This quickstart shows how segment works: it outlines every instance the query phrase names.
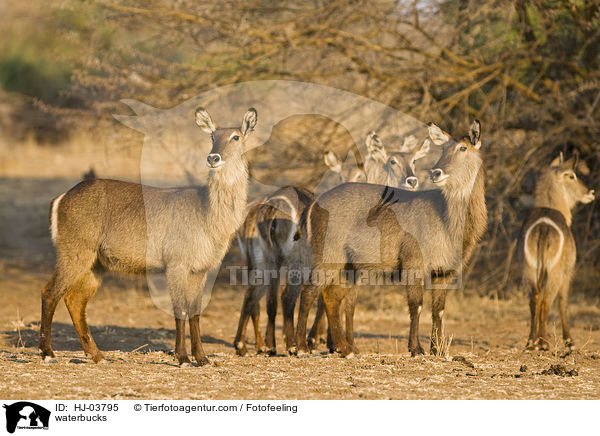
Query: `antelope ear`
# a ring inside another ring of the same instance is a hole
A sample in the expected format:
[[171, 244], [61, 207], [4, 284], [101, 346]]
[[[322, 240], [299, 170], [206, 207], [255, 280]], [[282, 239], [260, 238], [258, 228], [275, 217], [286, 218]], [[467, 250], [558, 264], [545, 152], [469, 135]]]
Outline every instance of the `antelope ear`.
[[367, 136], [366, 141], [366, 147], [368, 152], [371, 153], [374, 151], [384, 149], [383, 144], [380, 137], [373, 131]]
[[197, 107], [195, 114], [195, 119], [196, 123], [203, 131], [207, 133], [211, 133], [216, 130], [216, 126], [214, 122], [208, 112], [202, 107]]
[[564, 161], [563, 154], [561, 151], [559, 155], [551, 162], [550, 167], [553, 168], [558, 168], [562, 165]]
[[469, 136], [471, 144], [475, 147], [473, 148], [479, 149], [481, 146], [480, 138], [481, 134], [481, 125], [479, 121], [480, 120], [474, 120], [470, 128], [469, 132]]
[[333, 171], [339, 174], [342, 170], [342, 165], [340, 161], [336, 155], [331, 151], [327, 151], [324, 155], [324, 161], [327, 166]]
[[430, 123], [428, 130], [430, 138], [431, 138], [434, 144], [439, 145], [445, 144], [446, 142], [450, 141], [451, 137], [443, 131], [436, 125], [432, 123]]
[[387, 158], [387, 154], [381, 138], [373, 131], [367, 136], [366, 141], [366, 145], [368, 157], [368, 160], [373, 160], [379, 162], [385, 162]]
[[253, 131], [257, 123], [257, 111], [253, 108], [249, 108], [244, 116], [241, 129], [242, 136], [246, 136]]
[[590, 169], [586, 162], [580, 159], [576, 167], [576, 171], [585, 176], [588, 176], [590, 173]]
[[429, 139], [425, 139], [425, 140], [420, 148], [414, 155], [413, 160], [417, 160], [422, 158], [426, 156], [430, 150], [431, 142]]
[[413, 135], [408, 135], [404, 140], [402, 145], [398, 151], [401, 152], [410, 152], [414, 150], [418, 143], [417, 138]]
[[573, 158], [573, 162], [572, 167], [573, 171], [576, 171], [577, 168], [579, 163], [579, 152], [577, 151], [575, 151]]

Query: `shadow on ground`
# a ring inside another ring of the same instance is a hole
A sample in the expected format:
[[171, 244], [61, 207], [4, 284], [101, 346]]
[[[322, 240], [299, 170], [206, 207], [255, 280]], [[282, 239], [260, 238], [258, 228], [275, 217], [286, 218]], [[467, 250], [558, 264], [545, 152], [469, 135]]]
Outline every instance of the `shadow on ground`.
[[[376, 339], [387, 340], [408, 341], [409, 337], [408, 335], [399, 335], [379, 334], [375, 334], [363, 332], [355, 332], [355, 338]], [[472, 345], [472, 341], [468, 339], [461, 339], [453, 337], [452, 344], [456, 345], [467, 346]], [[419, 340], [424, 344], [429, 344], [431, 336], [425, 335], [419, 335]], [[477, 344], [481, 346], [482, 345], [489, 346], [488, 342], [484, 340], [477, 340]]]
[[[169, 352], [172, 347], [172, 342], [175, 337], [175, 330], [162, 328], [140, 328], [109, 325], [105, 326], [90, 326], [90, 330], [100, 350], [130, 352], [137, 349], [143, 349], [143, 351], [160, 351]], [[83, 349], [73, 325], [58, 322], [52, 324], [52, 346], [55, 351], [79, 351]], [[4, 337], [4, 342], [10, 346], [37, 347], [39, 339], [39, 327], [32, 325], [16, 331], [8, 331], [0, 332]], [[203, 334], [202, 339], [203, 343], [224, 345], [229, 348], [233, 348], [232, 343]]]

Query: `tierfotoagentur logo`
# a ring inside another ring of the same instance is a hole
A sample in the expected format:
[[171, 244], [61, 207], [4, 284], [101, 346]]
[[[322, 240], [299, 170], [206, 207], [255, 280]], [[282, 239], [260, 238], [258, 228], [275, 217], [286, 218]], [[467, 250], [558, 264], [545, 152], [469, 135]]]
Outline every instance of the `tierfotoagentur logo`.
[[45, 408], [34, 403], [22, 401], [24, 402], [17, 402], [10, 405], [4, 405], [6, 417], [6, 428], [9, 433], [14, 433], [16, 429], [25, 429], [29, 430], [40, 429], [48, 429], [51, 412]]
[[274, 283], [283, 281], [292, 285], [327, 284], [345, 287], [362, 286], [402, 286], [413, 285], [421, 283], [428, 289], [458, 289], [461, 284], [461, 275], [449, 276], [449, 281], [442, 286], [435, 283], [435, 275], [430, 271], [405, 269], [399, 270], [371, 268], [367, 269], [312, 269], [308, 268], [296, 269], [281, 268], [277, 270], [269, 269], [261, 270], [251, 269], [247, 266], [232, 265], [225, 268], [229, 271], [229, 284], [233, 286], [269, 286]]

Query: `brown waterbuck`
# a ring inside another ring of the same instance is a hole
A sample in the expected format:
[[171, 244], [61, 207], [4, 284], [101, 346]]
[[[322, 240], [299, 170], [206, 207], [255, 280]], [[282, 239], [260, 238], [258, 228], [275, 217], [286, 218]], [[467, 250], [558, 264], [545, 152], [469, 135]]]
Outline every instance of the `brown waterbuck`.
[[[277, 309], [277, 297], [279, 288], [284, 285], [284, 290], [281, 295], [284, 323], [284, 335], [288, 353], [296, 352], [293, 322], [295, 305], [300, 292], [301, 270], [308, 265], [304, 248], [293, 241], [300, 217], [304, 210], [314, 199], [312, 193], [301, 188], [287, 187], [276, 192], [262, 202], [251, 209], [238, 235], [240, 247], [249, 269], [249, 277], [259, 275], [257, 283], [251, 283], [246, 292], [234, 344], [238, 355], [247, 355], [247, 348], [245, 344], [245, 333], [249, 319], [252, 317], [256, 340], [256, 349], [258, 353], [266, 352], [271, 355], [276, 355], [275, 333], [275, 320]], [[403, 144], [402, 152], [393, 152], [384, 164], [385, 178], [413, 189], [417, 188], [418, 183], [411, 183], [414, 178], [414, 162], [424, 156], [430, 148], [428, 142], [418, 149], [410, 150]], [[344, 164], [332, 151], [324, 153], [324, 162], [339, 178], [338, 183], [363, 181], [367, 178], [361, 166]], [[324, 330], [324, 307], [320, 298], [311, 335], [312, 344]], [[265, 342], [262, 338], [259, 323], [260, 299], [267, 294], [267, 305], [268, 321]], [[289, 283], [279, 275], [282, 270], [295, 275], [294, 283]], [[354, 305], [351, 300], [346, 307], [353, 312]], [[379, 150], [386, 151], [378, 137]], [[368, 143], [376, 134], [372, 133], [367, 138]]]
[[[251, 316], [253, 322], [257, 353], [276, 354], [275, 321], [278, 306], [277, 302], [280, 286], [286, 286], [281, 295], [284, 323], [284, 333], [287, 349], [292, 350], [295, 342], [294, 323], [293, 319], [296, 300], [299, 294], [298, 288], [289, 285], [282, 274], [290, 270], [291, 262], [298, 268], [303, 256], [298, 250], [291, 252], [295, 245], [293, 240], [300, 217], [304, 210], [314, 199], [313, 193], [303, 188], [289, 186], [282, 188], [251, 208], [238, 234], [238, 240], [244, 260], [248, 267], [249, 286], [245, 294], [234, 344], [236, 354], [243, 356], [247, 354], [245, 339], [247, 325]], [[339, 178], [336, 184], [367, 180], [362, 166], [344, 164], [335, 153], [329, 151], [324, 153], [324, 162]], [[268, 320], [265, 339], [263, 342], [259, 321], [260, 315], [260, 299], [267, 294], [267, 310]]]
[[[280, 287], [286, 283], [282, 268], [286, 267], [293, 255], [294, 237], [301, 213], [315, 198], [310, 191], [296, 187], [284, 187], [250, 209], [246, 218], [238, 234], [238, 240], [243, 257], [248, 267], [249, 286], [245, 294], [234, 344], [237, 354], [241, 356], [248, 354], [245, 342], [245, 334], [249, 318], [252, 317], [255, 335], [257, 353], [276, 354], [275, 321]], [[284, 320], [284, 333], [288, 342], [294, 338], [293, 314], [297, 295], [291, 295], [287, 286], [281, 295]], [[260, 299], [267, 294], [267, 308], [268, 320], [265, 341], [263, 341], [259, 324]]]
[[[413, 191], [419, 189], [419, 182], [415, 172], [416, 161], [426, 156], [430, 149], [430, 142], [427, 138], [419, 148], [415, 136], [409, 136], [405, 138], [399, 151], [387, 152], [380, 137], [375, 132], [371, 132], [366, 139], [368, 155], [365, 163], [368, 183], [375, 184], [382, 184], [406, 190]], [[307, 338], [309, 350], [315, 350], [320, 337], [324, 331], [324, 323], [325, 309], [322, 298], [319, 296], [314, 323]], [[344, 299], [344, 309], [346, 321], [346, 334], [349, 342], [353, 340], [353, 316], [357, 292], [353, 292]], [[327, 338], [328, 347], [331, 351], [333, 347], [330, 334]], [[384, 161], [380, 160], [381, 156], [386, 156]], [[354, 351], [359, 352], [355, 346]]]
[[576, 247], [574, 238], [570, 229], [572, 218], [572, 210], [578, 202], [589, 203], [594, 199], [594, 191], [587, 188], [578, 178], [576, 172], [578, 164], [577, 156], [564, 162], [562, 153], [542, 173], [537, 182], [535, 193], [535, 206], [522, 226], [518, 244], [518, 252], [524, 285], [530, 294], [531, 323], [527, 349], [548, 349], [549, 344], [546, 334], [546, 321], [554, 300], [557, 295], [562, 325], [563, 340], [568, 348], [572, 350], [573, 342], [570, 333], [567, 315], [567, 304], [570, 285], [576, 261]]
[[140, 274], [147, 271], [165, 272], [176, 323], [176, 337], [175, 354], [180, 364], [186, 366], [190, 364], [185, 345], [185, 320], [189, 319], [192, 355], [200, 366], [209, 363], [202, 347], [199, 321], [202, 293], [208, 271], [218, 266], [228, 249], [232, 236], [244, 219], [247, 197], [248, 171], [245, 153], [245, 140], [257, 123], [257, 112], [252, 108], [244, 115], [241, 128], [218, 128], [206, 110], [198, 108], [195, 114], [196, 123], [204, 131], [211, 134], [212, 148], [206, 160], [209, 171], [207, 186], [163, 189], [138, 184], [105, 179], [97, 179], [82, 182], [53, 200], [51, 207], [50, 226], [57, 259], [55, 273], [42, 292], [42, 306], [40, 336], [41, 355], [44, 361], [52, 361], [55, 357], [51, 344], [51, 323], [57, 304], [63, 296], [85, 352], [97, 363], [105, 359], [91, 336], [86, 319], [86, 306], [101, 282], [95, 271], [97, 267], [116, 272]]
[[470, 258], [476, 244], [483, 235], [487, 225], [487, 213], [484, 194], [484, 174], [480, 150], [480, 124], [476, 120], [471, 127], [469, 136], [454, 140], [435, 125], [430, 125], [429, 134], [434, 144], [443, 146], [442, 156], [430, 172], [431, 181], [440, 189], [429, 191], [410, 191], [384, 186], [365, 184], [344, 184], [322, 195], [306, 209], [301, 221], [301, 241], [311, 247], [312, 281], [302, 290], [296, 333], [299, 352], [307, 352], [306, 327], [308, 313], [316, 295], [322, 295], [335, 348], [345, 356], [353, 354], [352, 338], [343, 336], [340, 315], [340, 302], [362, 282], [363, 274], [402, 272], [401, 284], [406, 285], [410, 318], [409, 350], [413, 356], [424, 353], [418, 338], [419, 316], [423, 305], [424, 281], [430, 279], [433, 285], [431, 352], [437, 354], [447, 287], [459, 278], [463, 267]]

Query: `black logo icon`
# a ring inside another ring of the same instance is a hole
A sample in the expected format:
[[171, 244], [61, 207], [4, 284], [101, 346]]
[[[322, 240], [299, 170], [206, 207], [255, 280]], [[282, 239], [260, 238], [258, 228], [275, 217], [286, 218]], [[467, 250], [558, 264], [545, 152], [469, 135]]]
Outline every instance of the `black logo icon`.
[[50, 416], [51, 412], [43, 407], [31, 402], [26, 402], [24, 401], [2, 406], [6, 409], [6, 426], [8, 433], [14, 433], [16, 428], [23, 429], [48, 429]]

